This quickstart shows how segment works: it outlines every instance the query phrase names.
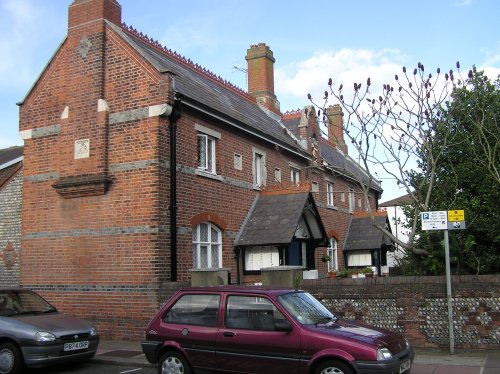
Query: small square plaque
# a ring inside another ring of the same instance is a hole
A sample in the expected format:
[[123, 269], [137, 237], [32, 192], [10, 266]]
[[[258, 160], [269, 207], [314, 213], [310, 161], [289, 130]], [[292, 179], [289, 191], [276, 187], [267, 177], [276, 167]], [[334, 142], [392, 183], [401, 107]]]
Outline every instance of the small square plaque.
[[77, 159], [88, 158], [90, 149], [89, 139], [80, 139], [82, 140], [77, 140], [75, 141], [74, 152], [74, 158]]

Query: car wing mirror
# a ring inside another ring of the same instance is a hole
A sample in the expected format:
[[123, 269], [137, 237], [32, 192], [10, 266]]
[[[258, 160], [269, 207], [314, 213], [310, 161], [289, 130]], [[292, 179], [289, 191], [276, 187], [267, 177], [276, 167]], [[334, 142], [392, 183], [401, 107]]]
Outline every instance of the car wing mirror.
[[289, 332], [292, 331], [292, 325], [286, 320], [276, 320], [275, 323], [275, 331], [285, 332]]

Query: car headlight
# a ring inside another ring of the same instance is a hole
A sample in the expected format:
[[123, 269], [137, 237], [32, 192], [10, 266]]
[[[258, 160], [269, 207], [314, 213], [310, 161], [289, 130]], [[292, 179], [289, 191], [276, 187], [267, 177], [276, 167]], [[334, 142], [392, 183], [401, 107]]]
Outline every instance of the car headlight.
[[40, 342], [48, 342], [55, 341], [56, 339], [55, 335], [49, 332], [44, 331], [40, 331], [35, 334], [35, 341]]
[[90, 336], [97, 336], [98, 334], [97, 328], [93, 327], [92, 327], [90, 331]]
[[377, 360], [381, 361], [382, 360], [387, 360], [392, 359], [392, 355], [388, 348], [382, 348], [377, 351]]

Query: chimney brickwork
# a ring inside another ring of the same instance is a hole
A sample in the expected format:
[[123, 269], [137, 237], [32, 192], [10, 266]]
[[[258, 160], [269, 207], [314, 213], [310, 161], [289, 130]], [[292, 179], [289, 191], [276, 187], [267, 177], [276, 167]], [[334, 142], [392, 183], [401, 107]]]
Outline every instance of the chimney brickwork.
[[280, 115], [280, 107], [274, 91], [274, 64], [275, 60], [272, 52], [268, 46], [264, 43], [260, 43], [257, 45], [252, 45], [247, 51], [246, 59], [248, 66], [248, 93], [256, 98], [257, 103], [265, 108], [274, 112]]
[[345, 154], [348, 154], [348, 149], [344, 139], [343, 130], [344, 132], [343, 119], [343, 112], [339, 104], [334, 105], [330, 106], [326, 109], [326, 113], [328, 120], [328, 138], [329, 142], [339, 149]]

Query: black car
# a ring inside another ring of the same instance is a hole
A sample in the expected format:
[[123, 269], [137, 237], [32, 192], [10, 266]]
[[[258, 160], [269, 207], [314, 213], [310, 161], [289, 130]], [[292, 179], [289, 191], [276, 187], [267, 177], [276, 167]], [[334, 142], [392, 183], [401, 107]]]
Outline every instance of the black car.
[[0, 374], [11, 374], [20, 373], [24, 367], [41, 367], [56, 364], [63, 364], [92, 358], [96, 353], [99, 340], [99, 336], [95, 327], [89, 322], [60, 312], [35, 292], [21, 288], [0, 288]]

